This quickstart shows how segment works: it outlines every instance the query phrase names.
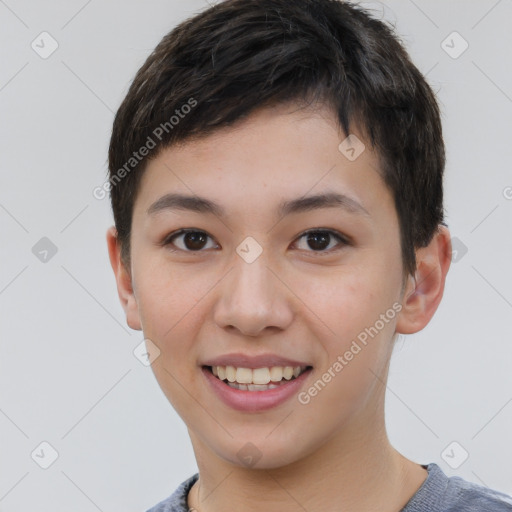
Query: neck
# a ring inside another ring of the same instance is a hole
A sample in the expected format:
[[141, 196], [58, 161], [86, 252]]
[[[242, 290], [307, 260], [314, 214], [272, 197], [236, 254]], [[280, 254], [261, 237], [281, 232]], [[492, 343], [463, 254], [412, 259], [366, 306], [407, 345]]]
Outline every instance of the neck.
[[[337, 432], [312, 454], [285, 466], [269, 469], [245, 468], [231, 464], [220, 458], [201, 443], [199, 439], [190, 432], [199, 470], [199, 478], [189, 493], [188, 502], [190, 509], [199, 512], [218, 512], [230, 509], [254, 512], [264, 509], [268, 512], [295, 512], [302, 509], [311, 512], [334, 510], [342, 512], [399, 512], [426, 479], [427, 470], [403, 457], [389, 444], [385, 429], [383, 415], [382, 421], [368, 430], [369, 423], [360, 423]], [[372, 419], [364, 418], [365, 422]]]

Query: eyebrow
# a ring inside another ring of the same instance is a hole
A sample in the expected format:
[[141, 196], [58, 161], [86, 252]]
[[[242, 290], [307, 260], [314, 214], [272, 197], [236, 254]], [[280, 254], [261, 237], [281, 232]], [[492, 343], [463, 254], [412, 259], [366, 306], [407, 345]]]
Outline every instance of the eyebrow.
[[[344, 194], [329, 192], [314, 195], [301, 197], [296, 199], [283, 201], [277, 206], [277, 216], [282, 217], [291, 214], [295, 214], [323, 208], [331, 208], [335, 207], [343, 209], [349, 213], [353, 214], [362, 215], [370, 217], [369, 212], [358, 202], [354, 199]], [[225, 217], [226, 213], [223, 207], [216, 203], [204, 197], [187, 195], [174, 193], [170, 193], [163, 196], [153, 203], [147, 210], [147, 214], [151, 216], [165, 210], [183, 210], [201, 213], [207, 213], [212, 214], [218, 217]]]

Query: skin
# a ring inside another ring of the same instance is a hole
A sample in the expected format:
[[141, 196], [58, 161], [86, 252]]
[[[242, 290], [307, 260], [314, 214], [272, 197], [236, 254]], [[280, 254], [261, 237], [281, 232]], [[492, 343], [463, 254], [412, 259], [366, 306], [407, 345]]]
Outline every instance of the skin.
[[[401, 257], [398, 220], [391, 194], [378, 174], [379, 160], [368, 144], [356, 161], [349, 161], [337, 148], [345, 137], [337, 128], [333, 115], [325, 107], [314, 111], [283, 106], [259, 110], [244, 121], [201, 139], [165, 149], [147, 167], [134, 205], [130, 268], [123, 264], [114, 226], [107, 231], [109, 255], [129, 327], [143, 331], [162, 353], [151, 365], [161, 389], [187, 425], [201, 477], [188, 495], [188, 506], [202, 512], [217, 512], [228, 509], [250, 511], [365, 511], [398, 512], [427, 478], [426, 469], [402, 456], [388, 441], [384, 419], [385, 386], [393, 344], [398, 333], [409, 334], [424, 329], [439, 305], [451, 259], [450, 234], [442, 225], [428, 246], [417, 251], [417, 273], [405, 277]], [[266, 412], [238, 412], [225, 405], [206, 385], [200, 366], [203, 361], [225, 353], [275, 353], [308, 362], [314, 369], [301, 390], [307, 390], [350, 346], [357, 335], [373, 324], [395, 303], [403, 309], [305, 406], [295, 397]], [[361, 204], [370, 215], [357, 215], [337, 207], [330, 207], [278, 217], [275, 210], [279, 201], [327, 191], [345, 193]], [[166, 210], [152, 216], [146, 213], [151, 204], [169, 191], [203, 196], [224, 206], [227, 217], [181, 210]], [[341, 244], [332, 236], [326, 249], [316, 250], [302, 233], [313, 228], [334, 230], [349, 238], [350, 244]], [[195, 228], [209, 235], [199, 253], [182, 235], [174, 239], [175, 247], [161, 243], [179, 228]], [[236, 247], [250, 235], [264, 250], [250, 265], [236, 253]], [[243, 464], [236, 453], [250, 441], [262, 456], [252, 468]]]

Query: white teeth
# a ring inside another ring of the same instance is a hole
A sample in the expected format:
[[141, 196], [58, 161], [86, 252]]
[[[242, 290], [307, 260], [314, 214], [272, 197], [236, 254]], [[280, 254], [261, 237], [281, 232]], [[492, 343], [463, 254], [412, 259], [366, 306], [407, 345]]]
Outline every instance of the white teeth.
[[230, 382], [235, 382], [236, 378], [236, 368], [232, 366], [226, 366], [225, 370], [226, 374], [226, 379]]
[[280, 384], [272, 384], [264, 385], [250, 384], [244, 385], [246, 384], [239, 384], [235, 382], [234, 383], [228, 382], [227, 385], [235, 389], [247, 391], [264, 391], [266, 390], [275, 388], [280, 386]]
[[254, 369], [252, 372], [252, 382], [257, 385], [263, 385], [268, 384], [271, 380], [270, 376], [270, 372], [268, 368], [257, 368], [259, 369]]
[[274, 383], [278, 383], [284, 380], [290, 380], [299, 376], [307, 367], [303, 367], [299, 366], [295, 367], [290, 366], [282, 367], [276, 366], [253, 369], [241, 367], [237, 368], [233, 366], [213, 366], [211, 372], [221, 380], [226, 380], [230, 383], [234, 383], [233, 387], [241, 384], [241, 389], [247, 388], [247, 385], [253, 386], [253, 390], [258, 390], [258, 386], [268, 390]]
[[248, 384], [247, 387], [249, 391], [262, 391], [274, 388], [279, 386], [277, 385], [272, 384], [268, 385]]
[[234, 388], [237, 389], [247, 391], [248, 389], [247, 385], [243, 384], [241, 384], [234, 382], [236, 383], [228, 383], [229, 386]]
[[236, 371], [236, 382], [243, 384], [247, 384], [252, 383], [252, 370], [247, 368], [237, 368]]
[[270, 370], [270, 377], [272, 381], [277, 382], [281, 381], [283, 377], [283, 367], [272, 367]]
[[293, 376], [294, 368], [293, 370], [293, 367], [286, 366], [288, 367], [285, 367], [283, 372], [283, 376], [286, 380], [290, 380]]

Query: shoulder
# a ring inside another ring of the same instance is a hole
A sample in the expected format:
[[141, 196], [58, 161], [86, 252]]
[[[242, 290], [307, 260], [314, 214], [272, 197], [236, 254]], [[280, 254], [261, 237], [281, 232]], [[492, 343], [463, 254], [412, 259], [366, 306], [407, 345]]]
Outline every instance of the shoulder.
[[446, 511], [449, 512], [463, 510], [469, 512], [512, 512], [512, 497], [499, 491], [491, 489], [475, 483], [469, 482], [457, 476], [448, 478], [447, 496], [452, 497], [453, 503]]
[[199, 475], [197, 473], [186, 480], [182, 482], [172, 494], [167, 498], [158, 503], [145, 512], [189, 512], [187, 501], [188, 492], [197, 480]]
[[432, 463], [425, 466], [428, 472], [428, 477], [420, 488], [401, 512], [512, 512], [512, 497], [506, 494], [466, 480], [457, 476], [448, 477], [437, 464]]

